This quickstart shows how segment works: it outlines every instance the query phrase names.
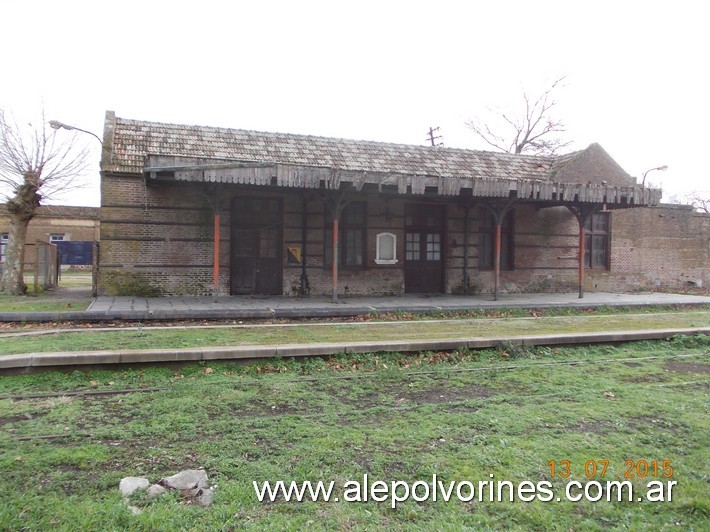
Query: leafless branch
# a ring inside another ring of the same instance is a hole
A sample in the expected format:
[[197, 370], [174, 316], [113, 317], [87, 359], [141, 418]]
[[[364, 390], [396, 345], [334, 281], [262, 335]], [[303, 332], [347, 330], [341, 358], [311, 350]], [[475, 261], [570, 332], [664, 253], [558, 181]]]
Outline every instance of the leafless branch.
[[694, 191], [688, 194], [687, 199], [692, 206], [698, 211], [706, 214], [710, 214], [710, 192], [706, 191]]
[[27, 287], [23, 279], [25, 244], [29, 222], [33, 219], [42, 201], [58, 192], [63, 192], [78, 187], [78, 179], [85, 172], [87, 164], [87, 149], [75, 141], [74, 135], [64, 135], [60, 138], [55, 131], [48, 133], [43, 112], [40, 126], [21, 129], [0, 109], [0, 188], [6, 189], [6, 210], [10, 219], [10, 227], [2, 272], [0, 276], [0, 293], [19, 295], [26, 293]]
[[571, 143], [562, 139], [567, 128], [562, 121], [553, 117], [554, 108], [558, 104], [554, 98], [554, 93], [562, 84], [565, 78], [558, 79], [545, 91], [538, 98], [531, 98], [527, 93], [523, 93], [524, 107], [523, 111], [517, 115], [512, 115], [495, 109], [487, 108], [489, 113], [493, 116], [492, 120], [471, 119], [466, 122], [467, 126], [486, 143], [495, 149], [511, 153], [529, 153], [543, 155], [554, 155]]
[[17, 192], [30, 179], [37, 188], [42, 198], [46, 199], [57, 193], [82, 187], [78, 180], [86, 172], [87, 166], [88, 151], [83, 142], [78, 142], [75, 133], [62, 132], [59, 136], [56, 131], [48, 132], [43, 112], [41, 116], [41, 124], [33, 128], [32, 124], [25, 130], [9, 119], [6, 113], [0, 110], [0, 182], [9, 192], [8, 197]]

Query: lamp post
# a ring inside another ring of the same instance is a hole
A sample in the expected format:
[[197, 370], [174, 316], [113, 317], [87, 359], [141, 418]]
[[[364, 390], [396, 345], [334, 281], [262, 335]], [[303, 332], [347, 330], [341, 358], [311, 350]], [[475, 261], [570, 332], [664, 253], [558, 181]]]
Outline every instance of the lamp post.
[[49, 126], [56, 130], [61, 129], [69, 130], [70, 131], [74, 130], [82, 132], [91, 135], [96, 138], [103, 147], [103, 143], [101, 139], [95, 134], [89, 131], [73, 126], [66, 124], [56, 120], [49, 120]]
[[664, 171], [668, 169], [668, 165], [665, 165], [661, 166], [649, 169], [644, 172], [643, 171], [642, 180], [642, 188], [645, 187], [645, 183], [647, 174], [653, 171]]
[[[98, 294], [98, 289], [99, 245], [95, 239], [93, 246], [92, 283], [92, 296], [96, 297]], [[99, 136], [90, 131], [79, 128], [75, 126], [69, 125], [56, 120], [51, 120], [48, 122], [50, 127], [56, 130], [63, 129], [70, 131], [77, 131], [91, 135], [99, 142], [102, 148], [102, 152], [104, 149], [104, 145]]]

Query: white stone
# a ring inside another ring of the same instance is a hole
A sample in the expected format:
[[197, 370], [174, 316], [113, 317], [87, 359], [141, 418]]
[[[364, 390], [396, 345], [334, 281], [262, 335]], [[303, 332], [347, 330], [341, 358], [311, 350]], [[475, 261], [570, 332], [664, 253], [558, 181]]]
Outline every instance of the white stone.
[[184, 470], [172, 476], [161, 479], [159, 483], [168, 488], [184, 490], [188, 489], [203, 488], [207, 488], [209, 484], [205, 470]]
[[207, 488], [202, 490], [198, 497], [194, 500], [202, 507], [207, 507], [211, 505], [213, 501], [213, 489]]
[[145, 478], [141, 477], [126, 477], [120, 480], [119, 489], [124, 497], [127, 497], [137, 490], [149, 488], [148, 487], [150, 484], [149, 480]]
[[168, 490], [162, 486], [157, 484], [153, 484], [148, 488], [147, 493], [147, 499], [150, 500], [159, 497], [164, 494]]

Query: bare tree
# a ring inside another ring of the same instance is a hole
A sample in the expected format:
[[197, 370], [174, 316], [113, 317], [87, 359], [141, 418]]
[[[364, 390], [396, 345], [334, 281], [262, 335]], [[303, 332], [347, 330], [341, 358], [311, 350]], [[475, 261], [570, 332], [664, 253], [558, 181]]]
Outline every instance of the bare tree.
[[567, 128], [562, 121], [554, 117], [554, 109], [557, 103], [554, 97], [555, 91], [560, 88], [565, 78], [563, 77], [553, 82], [551, 86], [536, 98], [531, 98], [527, 93], [523, 92], [524, 108], [521, 112], [514, 114], [491, 108], [487, 108], [492, 117], [488, 120], [474, 119], [466, 121], [466, 125], [477, 135], [489, 145], [498, 150], [514, 154], [528, 153], [542, 155], [554, 155], [571, 143], [562, 139]]
[[24, 131], [15, 122], [8, 119], [4, 111], [0, 109], [0, 187], [8, 192], [4, 196], [6, 210], [10, 218], [10, 228], [0, 282], [0, 293], [19, 295], [26, 293], [27, 287], [24, 281], [24, 260], [25, 242], [29, 223], [34, 217], [42, 201], [59, 192], [64, 192], [78, 187], [77, 180], [86, 170], [87, 150], [76, 142], [73, 134], [57, 136], [56, 131], [48, 132], [43, 113], [40, 126], [29, 125]]
[[692, 206], [699, 212], [702, 212], [706, 214], [710, 214], [710, 192], [704, 191], [694, 191], [688, 194], [687, 199]]

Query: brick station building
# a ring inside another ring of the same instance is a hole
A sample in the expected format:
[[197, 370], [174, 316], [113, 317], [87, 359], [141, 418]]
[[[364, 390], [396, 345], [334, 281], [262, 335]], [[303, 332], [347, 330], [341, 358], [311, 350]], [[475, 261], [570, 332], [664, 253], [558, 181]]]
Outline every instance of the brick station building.
[[596, 143], [578, 152], [556, 157], [533, 156], [160, 123], [123, 119], [109, 111], [106, 115], [102, 169], [100, 292], [108, 294], [164, 294], [393, 295], [409, 293], [491, 293], [537, 291], [632, 290], [701, 285], [708, 282], [710, 217], [694, 213], [690, 207], [659, 205], [660, 191], [641, 187]]

